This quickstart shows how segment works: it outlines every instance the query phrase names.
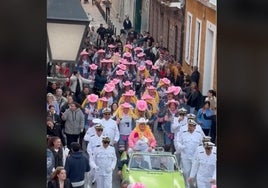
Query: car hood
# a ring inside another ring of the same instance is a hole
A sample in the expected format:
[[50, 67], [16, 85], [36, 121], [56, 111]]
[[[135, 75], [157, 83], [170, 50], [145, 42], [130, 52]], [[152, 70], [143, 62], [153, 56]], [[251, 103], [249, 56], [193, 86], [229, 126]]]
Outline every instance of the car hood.
[[146, 188], [154, 188], [158, 187], [165, 188], [185, 188], [184, 180], [182, 175], [181, 173], [177, 171], [173, 172], [166, 172], [160, 171], [162, 172], [154, 171], [144, 171], [136, 170], [132, 170], [128, 172], [128, 178], [131, 184], [132, 183], [137, 182], [141, 182], [146, 185]]

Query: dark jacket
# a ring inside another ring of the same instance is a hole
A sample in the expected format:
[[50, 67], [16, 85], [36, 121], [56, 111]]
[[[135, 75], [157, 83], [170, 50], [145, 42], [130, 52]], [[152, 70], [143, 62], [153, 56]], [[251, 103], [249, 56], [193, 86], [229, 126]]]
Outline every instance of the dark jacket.
[[101, 91], [102, 90], [104, 86], [107, 81], [106, 77], [101, 76], [97, 74], [96, 73], [95, 79], [94, 86], [96, 90]]
[[191, 82], [196, 82], [198, 86], [199, 82], [200, 76], [200, 73], [197, 71], [193, 71], [195, 72], [192, 72], [191, 77]]
[[49, 149], [52, 151], [55, 161], [54, 169], [55, 167], [55, 169], [59, 166], [63, 166], [63, 150], [64, 149], [60, 148], [57, 153], [53, 148]]
[[187, 98], [188, 102], [187, 100], [187, 105], [189, 105], [191, 107], [195, 107], [196, 111], [197, 110], [201, 107], [202, 103], [201, 105], [202, 101], [202, 95], [200, 91], [196, 90], [197, 91], [193, 91], [188, 94]]
[[123, 22], [123, 24], [124, 30], [128, 30], [132, 28], [132, 24], [130, 20], [129, 19], [127, 23], [126, 18]]
[[[57, 178], [56, 180], [49, 181], [48, 184], [48, 188], [60, 188], [59, 182]], [[72, 188], [72, 186], [70, 181], [67, 177], [66, 180], [64, 182], [64, 188]]]
[[79, 152], [74, 152], [69, 155], [66, 159], [65, 167], [67, 176], [67, 178], [69, 178], [72, 183], [75, 182], [79, 182], [84, 180], [85, 176], [85, 172], [89, 172], [90, 168], [88, 159], [81, 153], [83, 152], [77, 151]]
[[60, 138], [63, 146], [64, 146], [66, 145], [65, 140], [63, 136], [61, 126], [58, 124], [54, 124], [54, 127], [52, 128], [51, 129], [48, 125], [47, 128], [47, 135], [52, 136], [50, 137], [56, 136]]

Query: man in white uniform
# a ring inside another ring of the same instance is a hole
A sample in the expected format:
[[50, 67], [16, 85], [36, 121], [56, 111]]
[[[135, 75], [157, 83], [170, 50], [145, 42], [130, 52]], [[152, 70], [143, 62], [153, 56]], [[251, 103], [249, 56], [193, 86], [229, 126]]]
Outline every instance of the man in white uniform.
[[204, 146], [205, 147], [205, 151], [200, 151], [197, 155], [197, 159], [193, 161], [192, 170], [191, 168], [190, 176], [188, 179], [189, 182], [193, 181], [196, 175], [197, 184], [198, 188], [211, 188], [212, 184], [215, 184], [215, 180], [216, 174], [215, 175], [216, 165], [216, 153], [213, 149], [214, 144], [211, 142], [206, 142]]
[[110, 141], [109, 137], [103, 137], [101, 146], [96, 148], [93, 152], [92, 158], [93, 159], [89, 161], [94, 170], [95, 169], [96, 176], [97, 188], [112, 188], [112, 174], [114, 169], [116, 165], [117, 160], [114, 147], [110, 146]]
[[[103, 130], [103, 126], [101, 124], [97, 124], [94, 126], [95, 128], [96, 133], [91, 135], [89, 138], [89, 141], [87, 147], [87, 151], [89, 155], [89, 160], [92, 160], [93, 150], [94, 152], [95, 148], [100, 147], [102, 144], [102, 140], [103, 134], [102, 136]], [[96, 183], [95, 182], [95, 171], [91, 165], [90, 168], [91, 166], [90, 175], [90, 179], [92, 184]]]
[[108, 136], [110, 139], [110, 145], [113, 146], [118, 143], [119, 137], [119, 131], [118, 126], [116, 122], [116, 121], [111, 118], [111, 109], [109, 108], [104, 108], [102, 112], [103, 113], [103, 117], [101, 123], [103, 126], [104, 127], [103, 132], [104, 135], [108, 135]]
[[177, 147], [176, 150], [177, 151], [181, 153], [181, 165], [185, 181], [186, 185], [187, 188], [190, 188], [190, 186], [187, 180], [190, 174], [191, 169], [192, 165], [192, 160], [194, 156], [194, 154], [197, 148], [202, 142], [202, 140], [203, 136], [202, 136], [201, 132], [197, 131], [196, 128], [196, 123], [194, 120], [190, 119], [189, 121], [188, 119], [188, 129], [187, 131], [183, 131], [179, 137], [177, 142], [175, 146]]

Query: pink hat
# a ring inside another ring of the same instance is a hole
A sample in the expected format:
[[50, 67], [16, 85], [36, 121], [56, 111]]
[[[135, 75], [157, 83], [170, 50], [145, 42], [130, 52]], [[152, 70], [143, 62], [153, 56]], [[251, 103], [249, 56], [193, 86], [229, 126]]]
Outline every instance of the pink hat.
[[145, 70], [146, 67], [144, 65], [140, 65], [138, 68], [139, 71], [141, 71]]
[[177, 86], [170, 86], [174, 89], [173, 90], [174, 95], [178, 95], [180, 93], [181, 89], [181, 87]]
[[152, 69], [157, 70], [160, 68], [156, 65], [154, 65], [153, 64]]
[[132, 49], [132, 45], [128, 44], [126, 44], [125, 47], [126, 48]]
[[122, 104], [121, 103], [121, 107], [126, 108], [131, 108], [131, 105], [129, 103], [125, 102]]
[[115, 84], [111, 81], [110, 82], [106, 84], [106, 86], [113, 87], [115, 88]]
[[122, 63], [128, 60], [125, 60], [127, 59], [122, 58], [117, 61], [121, 63]]
[[118, 65], [117, 66], [117, 67], [124, 71], [126, 70], [126, 66], [124, 64], [120, 64]]
[[148, 90], [156, 90], [156, 88], [155, 87], [151, 85], [152, 86], [147, 87]]
[[177, 104], [175, 105], [179, 105], [179, 102], [173, 99], [171, 101], [170, 99], [167, 103], [168, 105], [172, 103]]
[[136, 47], [135, 46], [134, 51], [141, 51], [144, 50], [140, 47]]
[[100, 60], [101, 63], [107, 63], [108, 60], [104, 58], [105, 59]]
[[114, 90], [114, 86], [113, 88], [112, 86], [107, 84], [104, 88], [104, 91], [107, 92], [112, 92]]
[[131, 57], [131, 53], [127, 52], [126, 51], [123, 55], [123, 57]]
[[118, 53], [120, 52], [115, 52], [114, 55], [117, 56], [122, 56]]
[[148, 83], [152, 83], [154, 81], [149, 77], [145, 79], [145, 82]]
[[144, 100], [150, 100], [154, 98], [152, 96], [148, 94], [144, 94], [141, 99]]
[[135, 91], [131, 89], [127, 92], [131, 95], [134, 96], [135, 95]]
[[151, 60], [147, 60], [144, 62], [148, 65], [152, 65], [153, 64]]
[[96, 64], [92, 64], [88, 66], [91, 68], [89, 69], [96, 70], [98, 66]]
[[124, 75], [124, 71], [120, 69], [121, 70], [116, 71], [116, 75]]
[[138, 182], [133, 184], [132, 183], [131, 188], [145, 188], [147, 187], [143, 184]]
[[136, 103], [137, 109], [141, 111], [145, 111], [147, 108], [147, 102], [143, 100], [138, 100]]
[[108, 99], [106, 97], [103, 97], [99, 99], [104, 102], [108, 102]]
[[138, 57], [142, 57], [146, 55], [145, 53], [141, 52], [136, 56]]
[[132, 84], [133, 83], [127, 80], [126, 82], [123, 82], [123, 85], [126, 86], [131, 86]]
[[116, 78], [115, 77], [112, 81], [115, 85], [119, 83], [120, 80]]
[[112, 63], [115, 62], [111, 59], [107, 59], [106, 62], [108, 63]]
[[99, 53], [105, 53], [105, 50], [101, 49], [100, 49], [96, 52]]
[[114, 48], [116, 47], [112, 44], [108, 45], [109, 48]]
[[138, 62], [133, 61], [129, 64], [134, 65], [138, 64], [136, 63]]
[[87, 100], [92, 103], [93, 103], [97, 102], [98, 98], [98, 95], [92, 94], [91, 94], [87, 96]]
[[132, 91], [130, 90], [126, 92], [122, 95], [125, 96], [130, 96], [131, 97], [135, 95], [135, 91], [134, 93], [129, 91]]
[[170, 85], [170, 80], [167, 78], [163, 78], [161, 79], [163, 83], [168, 85], [169, 83]]
[[86, 55], [90, 54], [84, 50], [80, 53], [80, 56]]
[[174, 88], [170, 86], [169, 88], [168, 86], [168, 90], [164, 92], [168, 94], [171, 93], [173, 94], [174, 90]]

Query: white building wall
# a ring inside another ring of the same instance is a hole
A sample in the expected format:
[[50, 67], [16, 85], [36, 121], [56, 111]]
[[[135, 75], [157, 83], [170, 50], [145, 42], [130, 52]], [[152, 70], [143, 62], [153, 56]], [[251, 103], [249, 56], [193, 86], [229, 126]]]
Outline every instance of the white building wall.
[[141, 21], [141, 32], [145, 31], [149, 31], [149, 16], [150, 0], [143, 0], [142, 3], [142, 9], [141, 18], [142, 16]]

